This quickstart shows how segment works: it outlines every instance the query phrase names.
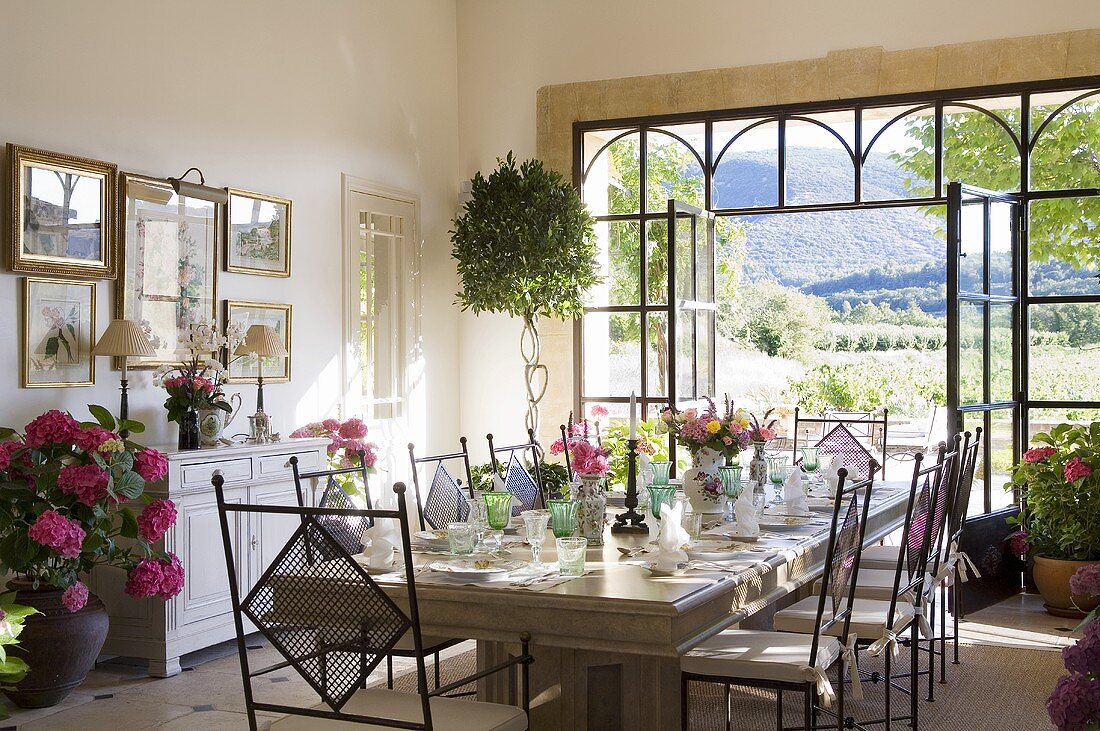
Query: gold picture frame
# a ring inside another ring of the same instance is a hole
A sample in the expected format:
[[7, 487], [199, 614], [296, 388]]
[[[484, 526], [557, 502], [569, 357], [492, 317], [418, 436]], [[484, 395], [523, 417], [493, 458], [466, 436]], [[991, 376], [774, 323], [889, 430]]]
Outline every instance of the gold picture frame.
[[277, 277], [290, 277], [291, 267], [292, 201], [285, 198], [226, 187], [229, 198], [225, 217], [225, 268], [227, 272]]
[[[243, 334], [252, 324], [268, 324], [275, 328], [276, 333], [282, 336], [284, 346], [288, 354], [285, 358], [269, 358], [264, 361], [263, 377], [265, 383], [289, 383], [291, 376], [292, 346], [292, 305], [242, 300], [224, 300], [224, 321], [227, 326], [231, 322], [237, 322], [241, 325]], [[230, 383], [256, 383], [258, 374], [256, 360], [247, 356], [237, 356], [229, 352], [225, 358], [225, 365], [228, 371], [226, 380]]]
[[23, 277], [22, 306], [23, 310], [20, 385], [24, 388], [45, 388], [93, 386], [95, 381], [95, 359], [92, 349], [95, 337], [96, 303], [96, 282], [34, 277]]
[[188, 354], [183, 344], [187, 336], [185, 324], [196, 320], [216, 321], [218, 264], [222, 237], [223, 206], [206, 200], [178, 196], [166, 180], [124, 172], [119, 175], [119, 214], [122, 264], [116, 290], [116, 317], [138, 321], [148, 321], [153, 335], [163, 343], [153, 356], [128, 359], [129, 369], [153, 369], [163, 365], [178, 362]]
[[10, 238], [9, 263], [12, 271], [19, 272], [100, 279], [114, 279], [117, 274], [117, 164], [8, 143], [7, 150], [10, 179]]

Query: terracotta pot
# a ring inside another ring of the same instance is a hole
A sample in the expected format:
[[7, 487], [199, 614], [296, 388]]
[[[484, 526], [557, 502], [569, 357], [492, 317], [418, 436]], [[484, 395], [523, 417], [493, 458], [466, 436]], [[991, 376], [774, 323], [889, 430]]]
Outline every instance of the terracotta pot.
[[22, 682], [3, 692], [18, 706], [24, 708], [40, 708], [56, 705], [83, 681], [95, 662], [107, 636], [109, 622], [108, 613], [99, 598], [90, 593], [86, 607], [73, 614], [61, 603], [62, 590], [47, 585], [33, 590], [31, 582], [15, 579], [8, 582], [8, 590], [16, 590], [16, 604], [33, 607], [43, 613], [27, 617], [18, 645], [8, 648], [9, 654], [23, 658], [31, 668]]
[[1082, 618], [1090, 611], [1100, 605], [1100, 597], [1089, 597], [1071, 594], [1069, 580], [1080, 567], [1099, 563], [1095, 561], [1080, 561], [1053, 559], [1042, 556], [1034, 556], [1033, 577], [1036, 585], [1044, 600], [1047, 612], [1056, 616], [1071, 618]]

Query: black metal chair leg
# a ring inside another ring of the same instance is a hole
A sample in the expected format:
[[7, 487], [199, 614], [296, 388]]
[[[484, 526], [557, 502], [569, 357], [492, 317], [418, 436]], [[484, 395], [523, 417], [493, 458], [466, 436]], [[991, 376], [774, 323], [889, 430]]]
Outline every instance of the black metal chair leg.
[[777, 713], [776, 717], [777, 727], [777, 731], [784, 731], [783, 712], [783, 690], [777, 690]]
[[387, 689], [393, 689], [393, 683], [394, 679], [393, 670], [393, 664], [392, 655], [387, 655]]
[[928, 609], [929, 626], [931, 630], [931, 635], [928, 639], [928, 663], [927, 702], [934, 702], [936, 643], [936, 605], [934, 599], [931, 599]]
[[947, 644], [947, 609], [948, 597], [946, 593], [946, 587], [944, 587], [944, 592], [941, 597], [940, 608], [940, 684], [946, 684]]
[[725, 712], [727, 731], [732, 731], [732, 719], [731, 696], [731, 684], [727, 683], [725, 686]]
[[813, 717], [813, 700], [812, 696], [814, 691], [814, 686], [811, 685], [804, 693], [804, 727], [805, 731], [813, 731], [814, 726]]
[[681, 674], [681, 731], [688, 731], [689, 727], [689, 698], [688, 689], [689, 681], [686, 675]]
[[[838, 731], [843, 731], [845, 720], [845, 680], [848, 676], [849, 670], [845, 661], [842, 657], [839, 667], [837, 689], [837, 711], [836, 718]], [[816, 705], [815, 708], [815, 728], [817, 727], [816, 720]]]
[[953, 618], [953, 664], [960, 665], [959, 654], [959, 618], [961, 602], [961, 588], [958, 569], [955, 570], [955, 582], [951, 593], [953, 598], [953, 610], [952, 614]]
[[918, 621], [914, 621], [911, 626], [910, 630], [911, 634], [911, 674], [910, 697], [910, 725], [916, 731], [918, 725], [919, 703], [918, 695], [919, 691], [918, 681], [919, 679], [919, 644], [920, 634]]
[[[892, 652], [888, 647], [885, 653], [885, 679], [884, 722], [886, 731], [890, 731], [892, 711], [891, 705], [892, 673]], [[916, 650], [914, 647], [913, 651], [915, 656]], [[914, 673], [913, 677], [916, 677]]]
[[435, 688], [438, 689], [441, 685], [440, 659], [440, 655], [438, 651], [434, 653], [434, 658], [435, 662], [434, 671]]

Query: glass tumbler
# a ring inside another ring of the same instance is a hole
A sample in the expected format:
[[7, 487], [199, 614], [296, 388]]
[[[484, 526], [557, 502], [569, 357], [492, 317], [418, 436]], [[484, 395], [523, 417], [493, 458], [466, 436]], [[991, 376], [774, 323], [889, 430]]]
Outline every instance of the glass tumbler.
[[452, 522], [447, 524], [446, 530], [450, 551], [453, 555], [467, 555], [474, 553], [475, 539], [475, 526], [467, 522]]
[[657, 486], [669, 484], [669, 476], [671, 465], [671, 461], [651, 461], [650, 465], [653, 475], [653, 485]]
[[531, 549], [532, 557], [531, 566], [537, 568], [543, 567], [541, 560], [541, 550], [546, 537], [546, 532], [550, 518], [550, 510], [537, 509], [524, 511], [520, 514], [524, 523], [527, 541]]
[[587, 544], [587, 539], [583, 537], [556, 538], [557, 553], [558, 557], [559, 571], [562, 576], [581, 576], [584, 572]]

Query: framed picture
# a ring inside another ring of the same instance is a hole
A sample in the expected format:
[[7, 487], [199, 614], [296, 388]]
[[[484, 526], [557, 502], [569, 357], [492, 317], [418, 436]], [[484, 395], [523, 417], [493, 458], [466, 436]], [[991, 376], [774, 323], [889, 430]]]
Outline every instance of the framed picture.
[[20, 384], [25, 388], [87, 386], [94, 385], [95, 363], [91, 350], [95, 335], [96, 283], [46, 278], [25, 277], [23, 289], [23, 353]]
[[121, 173], [121, 229], [124, 242], [122, 274], [119, 278], [117, 312], [120, 318], [149, 322], [152, 333], [161, 343], [153, 357], [129, 359], [130, 368], [154, 368], [162, 364], [179, 361], [187, 352], [182, 346], [191, 323], [217, 320], [216, 283], [221, 209], [216, 203], [177, 195], [166, 181], [127, 173]]
[[227, 188], [229, 196], [227, 222], [226, 270], [230, 272], [282, 277], [290, 277], [290, 266], [292, 211], [292, 202], [287, 199], [234, 189]]
[[116, 274], [117, 166], [109, 163], [10, 144], [7, 148], [11, 179], [11, 239], [10, 266], [13, 271], [114, 280]]
[[[268, 357], [263, 359], [263, 375], [265, 383], [276, 382], [289, 382], [291, 372], [291, 355], [292, 305], [245, 301], [225, 300], [225, 323], [236, 322], [241, 326], [242, 333], [246, 332], [250, 326], [258, 324], [270, 325], [281, 338], [288, 354], [285, 358]], [[227, 365], [229, 382], [238, 383], [255, 383], [259, 374], [259, 366], [258, 359], [250, 356], [235, 356], [229, 353]]]

